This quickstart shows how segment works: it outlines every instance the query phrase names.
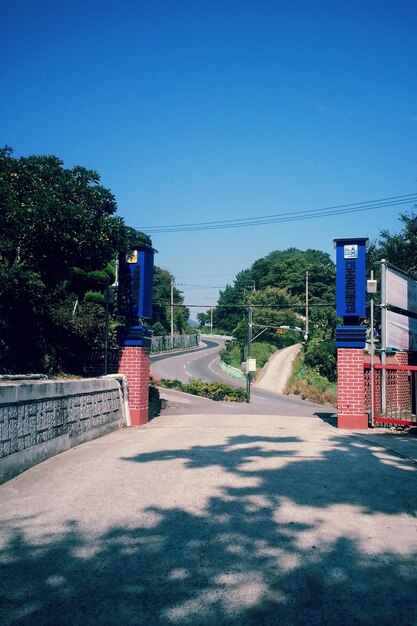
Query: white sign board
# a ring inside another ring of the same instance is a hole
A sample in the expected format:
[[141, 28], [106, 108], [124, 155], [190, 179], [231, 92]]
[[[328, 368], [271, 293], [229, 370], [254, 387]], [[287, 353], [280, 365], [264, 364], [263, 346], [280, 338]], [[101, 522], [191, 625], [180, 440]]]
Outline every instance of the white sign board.
[[256, 359], [248, 358], [247, 361], [247, 372], [252, 373], [256, 372]]
[[350, 244], [348, 245], [344, 245], [344, 259], [357, 259], [358, 257], [358, 245], [356, 244]]
[[388, 267], [386, 274], [386, 286], [387, 304], [397, 307], [409, 312], [417, 313], [417, 282], [412, 280], [405, 275]]
[[417, 319], [411, 318], [391, 311], [387, 311], [387, 334], [386, 343], [387, 347], [391, 347], [397, 350], [407, 350], [417, 351]]

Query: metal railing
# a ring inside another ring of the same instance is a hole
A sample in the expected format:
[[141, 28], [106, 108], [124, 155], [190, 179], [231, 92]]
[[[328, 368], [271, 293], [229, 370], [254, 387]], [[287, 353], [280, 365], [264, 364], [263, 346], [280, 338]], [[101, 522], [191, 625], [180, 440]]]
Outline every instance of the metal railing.
[[154, 336], [151, 340], [151, 353], [158, 353], [168, 351], [186, 349], [198, 347], [200, 340], [200, 333], [190, 335]]
[[[375, 413], [374, 420], [375, 424], [392, 424], [406, 426], [417, 425], [416, 406], [417, 374], [417, 366], [391, 364], [387, 365], [374, 364], [374, 401]], [[371, 366], [365, 363], [365, 408], [369, 408], [371, 404]], [[385, 387], [382, 383], [382, 371], [386, 371], [385, 380]], [[385, 398], [381, 397], [385, 390]]]

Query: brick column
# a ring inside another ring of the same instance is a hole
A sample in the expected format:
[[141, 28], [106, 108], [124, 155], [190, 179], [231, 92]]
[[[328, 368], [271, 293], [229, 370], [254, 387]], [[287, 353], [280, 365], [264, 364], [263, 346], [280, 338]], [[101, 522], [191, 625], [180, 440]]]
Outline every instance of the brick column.
[[132, 426], [139, 426], [148, 422], [148, 408], [150, 361], [150, 348], [143, 346], [125, 346], [120, 348], [120, 354], [118, 372], [124, 374], [127, 379], [129, 398], [129, 404]]
[[368, 429], [368, 416], [365, 412], [364, 366], [364, 353], [362, 348], [338, 348], [337, 352], [338, 372], [338, 428], [353, 429]]

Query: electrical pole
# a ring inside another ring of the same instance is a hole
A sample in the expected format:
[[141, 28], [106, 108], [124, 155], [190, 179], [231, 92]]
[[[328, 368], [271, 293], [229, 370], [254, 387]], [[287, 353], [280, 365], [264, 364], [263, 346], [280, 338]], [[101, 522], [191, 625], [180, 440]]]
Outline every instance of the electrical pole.
[[[381, 265], [381, 338], [381, 352], [380, 357], [382, 365], [386, 365], [387, 337], [387, 294], [386, 285], [387, 263], [386, 259], [382, 259], [380, 263]], [[384, 416], [386, 412], [386, 370], [382, 368], [381, 373], [381, 411]]]
[[304, 338], [306, 342], [308, 340], [309, 330], [309, 273], [310, 272], [306, 271], [306, 277], [305, 298], [305, 334]]
[[[371, 364], [370, 372], [371, 378], [370, 382], [371, 398], [371, 426], [374, 427], [375, 415], [375, 381], [374, 376], [375, 366], [374, 359], [375, 361], [374, 332], [374, 299], [373, 295], [374, 291], [367, 290], [371, 293], [370, 312], [370, 316], [371, 336], [370, 340]], [[374, 283], [374, 272], [375, 271], [371, 270], [370, 282]]]
[[175, 336], [174, 335], [174, 280], [172, 276], [171, 281], [171, 294], [170, 311], [171, 331], [171, 337]]
[[210, 310], [210, 315], [211, 321], [210, 323], [211, 333], [210, 333], [212, 336], [213, 332], [213, 307], [211, 307]]
[[[248, 307], [248, 347], [247, 364], [249, 364], [249, 360], [252, 356], [252, 331], [253, 327], [252, 316], [252, 307]], [[251, 384], [252, 373], [249, 371], [247, 371], [247, 402], [250, 402]]]

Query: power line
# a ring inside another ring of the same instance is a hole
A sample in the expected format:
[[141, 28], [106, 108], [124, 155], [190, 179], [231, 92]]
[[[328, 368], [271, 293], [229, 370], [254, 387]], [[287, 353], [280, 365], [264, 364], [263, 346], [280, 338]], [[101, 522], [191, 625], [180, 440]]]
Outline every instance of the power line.
[[296, 211], [292, 211], [276, 214], [247, 218], [238, 218], [234, 219], [195, 223], [172, 224], [157, 226], [141, 226], [136, 228], [151, 234], [220, 229], [235, 228], [254, 226], [326, 217], [330, 215], [338, 215], [361, 212], [409, 204], [417, 201], [417, 193], [412, 193], [375, 200], [324, 207], [316, 209]]
[[198, 285], [183, 283], [176, 283], [176, 286], [189, 287], [189, 288], [202, 289], [210, 288], [217, 289], [225, 289], [225, 285], [220, 286], [210, 285]]
[[[252, 304], [241, 304], [223, 305], [215, 304], [217, 305], [203, 304], [195, 304], [173, 303], [173, 307], [202, 308], [242, 308], [247, 309], [249, 306], [253, 308], [263, 308], [274, 309], [287, 308], [304, 309], [305, 307], [304, 303], [296, 304], [280, 304], [276, 305]], [[314, 303], [308, 305], [311, 307], [330, 307], [335, 308], [337, 303], [333, 302], [331, 303]], [[153, 305], [164, 306], [171, 306], [171, 302], [154, 302]]]

